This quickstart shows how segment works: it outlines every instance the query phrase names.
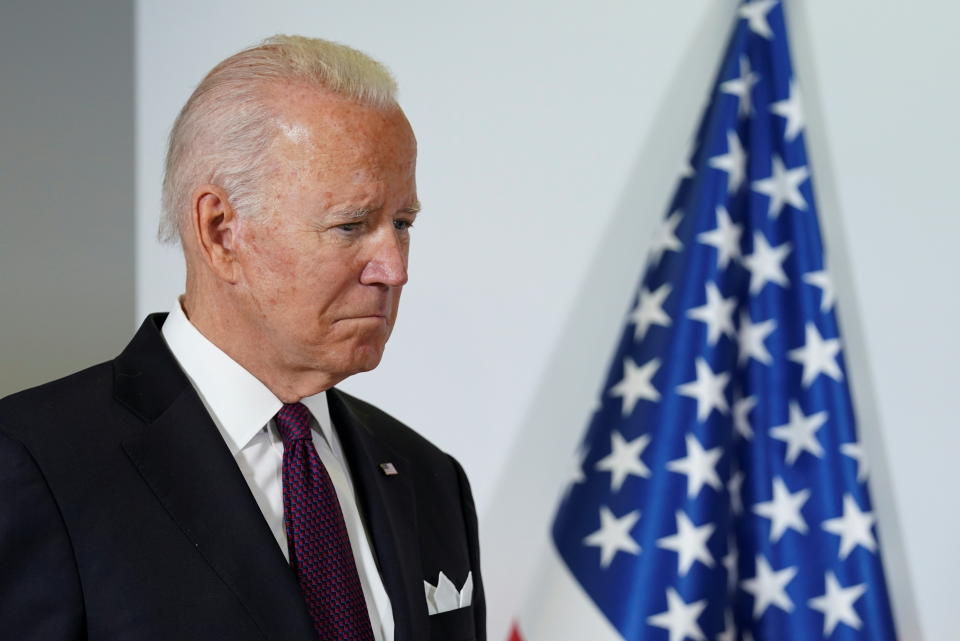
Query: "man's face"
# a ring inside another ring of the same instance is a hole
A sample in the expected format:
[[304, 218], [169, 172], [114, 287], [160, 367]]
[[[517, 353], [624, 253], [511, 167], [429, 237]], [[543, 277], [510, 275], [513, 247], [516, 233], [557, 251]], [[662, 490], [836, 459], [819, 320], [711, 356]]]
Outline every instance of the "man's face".
[[396, 319], [402, 286], [406, 283], [410, 228], [418, 207], [415, 182], [416, 142], [407, 120], [399, 109], [373, 109], [312, 88], [286, 86], [276, 93], [280, 111], [279, 130], [268, 158], [266, 177], [263, 186], [264, 219], [242, 221], [235, 245], [242, 274], [238, 287], [243, 309], [274, 365], [291, 374], [326, 373], [336, 380], [377, 366]]

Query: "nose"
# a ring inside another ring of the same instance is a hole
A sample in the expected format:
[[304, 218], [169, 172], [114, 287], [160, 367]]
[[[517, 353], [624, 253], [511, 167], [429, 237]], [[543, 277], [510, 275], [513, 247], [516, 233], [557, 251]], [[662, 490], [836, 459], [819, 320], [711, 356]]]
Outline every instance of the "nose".
[[366, 263], [360, 277], [361, 283], [368, 285], [382, 285], [392, 287], [398, 287], [404, 285], [408, 281], [407, 264], [407, 244], [391, 229], [385, 233], [377, 234], [369, 259]]

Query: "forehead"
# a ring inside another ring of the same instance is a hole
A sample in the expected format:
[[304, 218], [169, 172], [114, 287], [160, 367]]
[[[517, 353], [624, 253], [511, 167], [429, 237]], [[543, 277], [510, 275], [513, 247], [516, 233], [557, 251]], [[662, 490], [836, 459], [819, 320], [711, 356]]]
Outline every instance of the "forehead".
[[271, 88], [268, 98], [276, 115], [275, 124], [277, 129], [273, 148], [314, 160], [349, 162], [362, 158], [369, 160], [374, 158], [381, 162], [410, 162], [416, 157], [416, 142], [408, 121], [398, 106], [382, 108], [364, 105], [324, 89], [299, 83], [285, 83]]

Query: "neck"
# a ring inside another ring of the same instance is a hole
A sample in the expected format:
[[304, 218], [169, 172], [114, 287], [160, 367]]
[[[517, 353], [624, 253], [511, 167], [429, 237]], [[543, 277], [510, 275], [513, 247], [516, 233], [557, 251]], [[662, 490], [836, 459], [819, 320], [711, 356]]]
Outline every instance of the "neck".
[[180, 303], [187, 318], [202, 335], [260, 381], [283, 403], [292, 403], [330, 388], [342, 379], [315, 370], [295, 371], [285, 367], [268, 340], [252, 331], [244, 320], [243, 310], [239, 309], [223, 296], [212, 295], [200, 287], [192, 287], [188, 281], [187, 291]]

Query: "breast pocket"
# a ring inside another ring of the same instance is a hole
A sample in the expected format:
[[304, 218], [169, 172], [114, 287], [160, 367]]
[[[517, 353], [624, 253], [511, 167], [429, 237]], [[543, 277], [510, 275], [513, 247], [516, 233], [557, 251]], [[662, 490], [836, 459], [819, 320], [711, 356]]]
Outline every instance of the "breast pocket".
[[430, 641], [475, 641], [476, 633], [472, 606], [465, 607], [429, 616], [430, 626]]

